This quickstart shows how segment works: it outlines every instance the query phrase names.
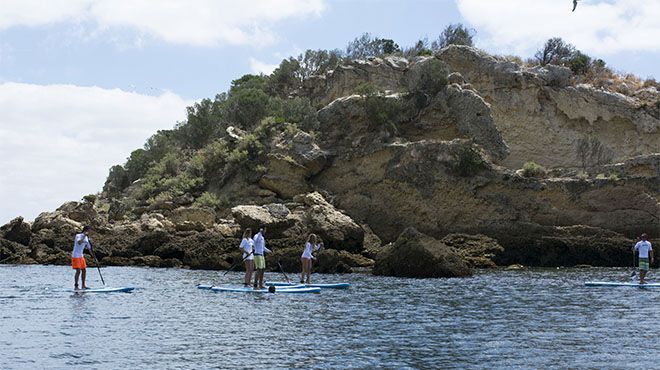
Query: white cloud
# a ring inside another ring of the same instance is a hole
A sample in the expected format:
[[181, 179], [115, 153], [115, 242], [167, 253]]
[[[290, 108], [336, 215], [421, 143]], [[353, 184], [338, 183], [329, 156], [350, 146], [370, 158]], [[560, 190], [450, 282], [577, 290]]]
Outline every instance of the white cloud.
[[267, 75], [271, 74], [278, 66], [278, 64], [269, 64], [261, 61], [254, 58], [249, 58], [249, 62], [251, 71], [256, 74], [260, 74], [261, 73]]
[[172, 93], [167, 92], [157, 96], [147, 96], [115, 89], [109, 90], [96, 87], [82, 87], [70, 85], [38, 85], [14, 83], [0, 83], [0, 182], [0, 225], [16, 216], [21, 215], [29, 219], [34, 218], [39, 212], [54, 209], [66, 201], [79, 199], [83, 195], [100, 191], [110, 167], [115, 164], [123, 163], [131, 151], [142, 146], [147, 138], [157, 130], [171, 128], [179, 121], [185, 119], [185, 107], [191, 103]]
[[478, 31], [480, 46], [495, 52], [529, 55], [543, 44], [549, 37], [559, 36], [586, 52], [602, 55], [633, 51], [660, 51], [660, 0], [612, 0], [608, 1], [592, 0], [581, 0], [575, 12], [571, 12], [572, 1], [542, 0], [489, 0], [456, 0], [461, 15]]
[[53, 0], [46, 1], [36, 0], [3, 0], [0, 9], [0, 30], [18, 26], [38, 26], [65, 22], [69, 23], [90, 22], [96, 25], [99, 30], [119, 30], [127, 28], [171, 43], [201, 46], [211, 46], [227, 44], [237, 45], [252, 44], [261, 45], [271, 43], [275, 37], [271, 29], [274, 24], [292, 18], [303, 18], [320, 15], [325, 8], [324, 0], [253, 0], [249, 1], [239, 0]]

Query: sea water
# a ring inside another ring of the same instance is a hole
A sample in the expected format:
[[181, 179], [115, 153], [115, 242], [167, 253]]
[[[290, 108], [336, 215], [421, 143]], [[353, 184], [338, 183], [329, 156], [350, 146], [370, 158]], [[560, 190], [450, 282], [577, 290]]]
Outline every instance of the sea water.
[[[241, 273], [168, 269], [110, 267], [102, 269], [107, 286], [135, 286], [133, 293], [77, 294], [65, 291], [73, 286], [73, 271], [66, 266], [0, 266], [0, 369], [102, 369], [319, 368], [323, 369], [428, 368], [486, 369], [503, 368], [658, 368], [660, 356], [657, 339], [660, 328], [660, 289], [583, 287], [584, 280], [629, 280], [630, 269], [538, 269], [517, 271], [479, 270], [474, 277], [459, 279], [411, 279], [376, 277], [367, 274], [313, 275], [314, 282], [348, 282], [354, 285], [348, 290], [324, 290], [319, 294], [265, 294], [226, 293], [195, 289], [198, 283], [240, 284]], [[90, 287], [102, 286], [96, 268], [87, 270]], [[283, 280], [280, 273], [266, 273], [266, 279]]]

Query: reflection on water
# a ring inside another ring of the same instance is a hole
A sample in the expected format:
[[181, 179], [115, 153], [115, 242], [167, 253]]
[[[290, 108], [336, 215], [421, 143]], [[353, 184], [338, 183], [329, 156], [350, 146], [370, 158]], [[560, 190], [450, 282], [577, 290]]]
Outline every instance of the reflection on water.
[[[103, 270], [107, 283], [113, 286], [135, 285], [134, 293], [92, 294], [72, 294], [65, 285], [71, 281], [71, 268], [51, 266], [0, 266], [0, 354], [3, 368], [65, 368], [73, 366], [88, 368], [251, 368], [424, 368], [653, 368], [658, 366], [654, 343], [660, 324], [656, 302], [660, 296], [660, 290], [621, 288], [588, 288], [581, 285], [586, 280], [625, 280], [630, 271], [621, 269], [574, 269], [519, 271], [484, 271], [469, 279], [430, 279], [420, 280], [374, 277], [367, 275], [317, 275], [317, 282], [349, 282], [355, 285], [350, 290], [323, 290], [321, 294], [281, 295], [260, 295], [214, 292], [195, 289], [197, 283], [235, 284], [241, 281], [241, 272], [224, 275], [210, 271], [111, 267]], [[90, 271], [90, 285], [99, 286], [98, 278]]]

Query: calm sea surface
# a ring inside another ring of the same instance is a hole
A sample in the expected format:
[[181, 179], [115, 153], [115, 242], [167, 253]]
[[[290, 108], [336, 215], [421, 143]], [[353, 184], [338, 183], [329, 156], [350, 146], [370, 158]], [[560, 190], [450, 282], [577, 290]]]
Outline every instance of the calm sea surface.
[[[72, 285], [72, 269], [59, 266], [0, 266], [0, 369], [82, 368], [101, 369], [316, 368], [456, 368], [460, 369], [479, 368], [591, 368], [595, 369], [660, 368], [660, 290], [625, 288], [583, 288], [584, 280], [627, 280], [630, 269], [579, 269], [508, 271], [482, 271], [472, 278], [419, 280], [375, 277], [363, 274], [315, 276], [317, 282], [349, 282], [355, 285], [348, 290], [323, 290], [321, 294], [269, 295], [212, 292], [195, 289], [197, 283], [234, 284], [240, 282], [240, 272], [222, 276], [222, 272], [118, 267], [102, 269], [108, 286], [134, 285], [137, 289], [131, 293], [75, 295], [64, 290]], [[88, 269], [91, 286], [101, 286], [96, 269]], [[267, 273], [267, 278], [283, 280], [280, 274]]]

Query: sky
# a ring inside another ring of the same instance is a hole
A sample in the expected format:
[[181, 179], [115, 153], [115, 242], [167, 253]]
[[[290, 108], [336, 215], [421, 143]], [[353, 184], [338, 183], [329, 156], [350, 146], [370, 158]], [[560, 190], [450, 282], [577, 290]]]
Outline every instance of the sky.
[[513, 54], [528, 58], [550, 37], [559, 36], [593, 57], [601, 58], [618, 71], [645, 77], [660, 77], [660, 0], [581, 0], [575, 12], [571, 12], [572, 0], [231, 0], [0, 0], [0, 225], [19, 215], [31, 221], [42, 211], [52, 211], [64, 202], [100, 191], [111, 165], [124, 163], [128, 155], [159, 129], [169, 129], [185, 118], [185, 106], [227, 90], [231, 81], [247, 73], [270, 73], [282, 59], [309, 49], [343, 49], [348, 42], [365, 32], [395, 40], [400, 46], [409, 46], [424, 36], [433, 41], [448, 24], [462, 23], [475, 31], [475, 46], [494, 54]]

